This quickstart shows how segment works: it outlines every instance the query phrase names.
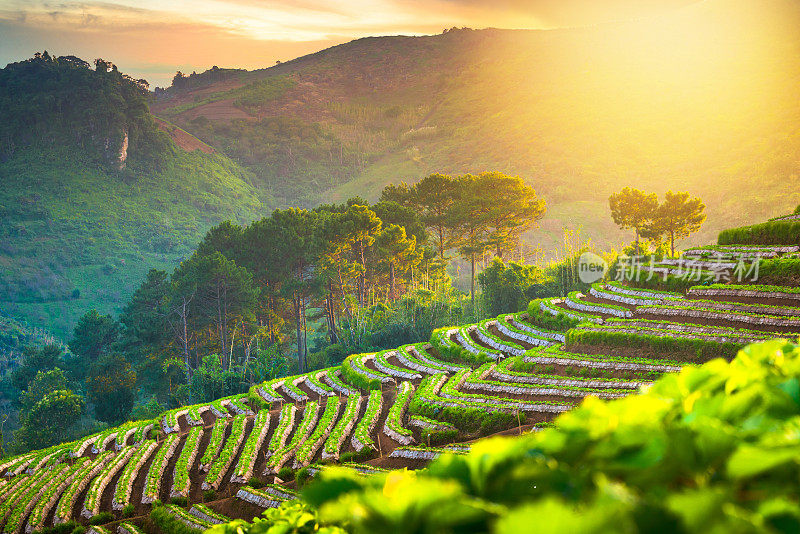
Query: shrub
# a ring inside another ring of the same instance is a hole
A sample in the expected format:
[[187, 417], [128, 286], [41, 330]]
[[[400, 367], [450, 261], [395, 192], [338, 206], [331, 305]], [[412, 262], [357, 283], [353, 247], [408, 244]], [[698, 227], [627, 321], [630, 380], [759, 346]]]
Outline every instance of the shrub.
[[283, 479], [281, 480], [288, 481], [294, 479], [294, 470], [288, 466], [284, 466], [279, 470], [277, 474], [278, 478]]
[[122, 517], [127, 518], [133, 516], [134, 512], [135, 512], [135, 508], [133, 504], [129, 503], [123, 507], [122, 512], [121, 510]]
[[257, 489], [264, 487], [265, 483], [260, 479], [256, 477], [251, 477], [247, 482], [247, 486]]
[[183, 496], [175, 496], [170, 499], [170, 503], [173, 504], [184, 507], [188, 505], [188, 498]]
[[114, 517], [112, 513], [108, 512], [102, 512], [93, 516], [89, 520], [89, 525], [101, 525], [113, 521]]
[[800, 221], [772, 221], [750, 226], [723, 230], [718, 237], [718, 245], [739, 244], [764, 245], [795, 245], [800, 244]]
[[297, 472], [295, 477], [297, 484], [298, 488], [304, 487], [306, 483], [310, 480], [312, 476], [311, 472], [308, 467], [304, 467]]
[[82, 528], [75, 520], [70, 520], [70, 521], [39, 530], [36, 531], [32, 534], [70, 534], [74, 532], [77, 528]]
[[215, 499], [216, 497], [216, 491], [213, 489], [209, 489], [204, 491], [203, 495], [204, 497], [204, 501], [211, 501]]

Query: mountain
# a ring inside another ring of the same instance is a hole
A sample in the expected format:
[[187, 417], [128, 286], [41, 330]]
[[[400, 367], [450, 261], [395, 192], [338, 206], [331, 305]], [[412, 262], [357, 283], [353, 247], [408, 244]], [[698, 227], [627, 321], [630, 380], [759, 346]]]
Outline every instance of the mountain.
[[93, 307], [104, 313], [117, 312], [151, 267], [170, 269], [194, 249], [208, 228], [226, 219], [249, 221], [261, 215], [273, 199], [253, 187], [254, 176], [222, 154], [199, 150], [185, 151], [157, 126], [148, 109], [148, 94], [145, 82], [128, 78], [108, 62], [98, 62], [94, 68], [76, 57], [51, 57], [47, 53], [0, 69], [0, 233], [0, 313], [46, 328], [61, 339], [67, 338], [78, 317]]
[[738, 0], [707, 0], [658, 18], [583, 28], [536, 31], [454, 29], [437, 36], [365, 38], [255, 72], [219, 68], [192, 76], [177, 75], [172, 87], [160, 91], [151, 112], [176, 124], [254, 172], [258, 184], [285, 202], [308, 205], [360, 195], [374, 200], [386, 184], [404, 180], [412, 182], [433, 171], [454, 173], [496, 170], [523, 176], [548, 200], [550, 210], [540, 229], [528, 235], [530, 242], [551, 249], [561, 241], [563, 225], [583, 227], [583, 234], [607, 246], [632, 237], [615, 228], [608, 215], [607, 196], [627, 185], [662, 192], [668, 189], [688, 190], [707, 201], [708, 222], [686, 245], [712, 240], [721, 228], [752, 222], [787, 212], [800, 201], [800, 105], [795, 93], [800, 79], [800, 10], [796, 2], [776, 0], [755, 3]]

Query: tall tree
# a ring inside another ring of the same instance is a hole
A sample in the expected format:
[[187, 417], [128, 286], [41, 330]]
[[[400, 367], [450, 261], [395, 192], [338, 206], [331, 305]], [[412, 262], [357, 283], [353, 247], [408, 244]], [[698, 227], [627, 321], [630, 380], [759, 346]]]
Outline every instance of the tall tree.
[[459, 178], [459, 195], [457, 201], [448, 213], [449, 223], [460, 230], [462, 236], [458, 249], [459, 253], [466, 259], [470, 261], [470, 295], [474, 305], [475, 299], [476, 257], [482, 255], [491, 245], [490, 237], [491, 227], [490, 217], [494, 208], [493, 201], [489, 196], [484, 194], [484, 181], [473, 175], [465, 175]]
[[609, 198], [609, 204], [613, 221], [622, 229], [635, 229], [635, 254], [639, 255], [639, 241], [641, 233], [652, 221], [655, 216], [659, 205], [657, 196], [654, 192], [649, 194], [637, 189], [627, 187], [618, 193], [612, 194]]
[[119, 354], [110, 354], [102, 358], [92, 369], [87, 385], [89, 397], [94, 405], [94, 409], [96, 418], [111, 425], [120, 423], [126, 420], [133, 407], [136, 396], [135, 392], [136, 374], [127, 360]]
[[652, 239], [658, 239], [665, 236], [669, 239], [671, 255], [675, 257], [675, 240], [686, 237], [699, 229], [706, 218], [704, 203], [698, 197], [690, 198], [689, 192], [677, 192], [667, 191], [664, 202], [660, 204], [650, 224], [643, 230], [642, 235]]
[[426, 177], [410, 188], [402, 182], [399, 186], [387, 186], [382, 193], [381, 201], [393, 201], [405, 206], [417, 210], [424, 224], [431, 231], [440, 259], [444, 259], [446, 251], [456, 246], [459, 237], [458, 232], [459, 226], [453, 222], [451, 211], [458, 198], [459, 182], [447, 175], [436, 173]]
[[490, 204], [490, 209], [486, 216], [487, 223], [492, 226], [489, 241], [496, 251], [497, 256], [502, 259], [503, 251], [516, 246], [522, 233], [533, 226], [544, 216], [546, 209], [545, 200], [537, 196], [536, 191], [528, 185], [518, 176], [509, 176], [499, 172], [484, 172], [477, 177], [477, 187], [481, 196], [486, 198]]
[[417, 249], [416, 240], [413, 236], [409, 239], [406, 235], [405, 228], [392, 223], [382, 230], [375, 241], [378, 252], [378, 266], [389, 275], [388, 292], [389, 300], [395, 300], [397, 296], [397, 283], [398, 273], [402, 275], [419, 264], [422, 258], [422, 253]]
[[11, 382], [14, 387], [21, 391], [26, 390], [40, 371], [48, 371], [57, 368], [64, 368], [63, 352], [60, 346], [50, 344], [40, 348], [32, 347], [25, 347], [19, 365], [11, 374]]
[[109, 315], [101, 315], [97, 310], [93, 309], [80, 318], [74, 329], [73, 337], [69, 344], [69, 348], [73, 353], [81, 358], [84, 371], [98, 360], [101, 356], [109, 351], [112, 345], [119, 338], [120, 324]]
[[69, 390], [56, 390], [48, 393], [37, 402], [23, 420], [20, 428], [14, 433], [15, 441], [25, 450], [42, 449], [68, 440], [75, 424], [79, 420], [85, 409], [85, 403], [82, 397]]

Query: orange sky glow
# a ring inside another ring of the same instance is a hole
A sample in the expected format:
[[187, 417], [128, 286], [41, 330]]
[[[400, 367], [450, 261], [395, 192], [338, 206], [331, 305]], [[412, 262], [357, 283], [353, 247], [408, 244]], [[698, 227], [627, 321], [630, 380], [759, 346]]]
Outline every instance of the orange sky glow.
[[22, 60], [43, 49], [57, 55], [73, 54], [88, 60], [103, 57], [116, 63], [123, 72], [148, 79], [154, 87], [168, 85], [175, 71], [202, 71], [214, 65], [252, 69], [265, 67], [331, 46], [366, 36], [403, 34], [412, 35], [437, 33], [454, 26], [540, 29], [599, 24], [605, 22], [650, 16], [695, 2], [690, 0], [439, 0], [138, 0], [76, 1], [0, 0], [0, 64]]

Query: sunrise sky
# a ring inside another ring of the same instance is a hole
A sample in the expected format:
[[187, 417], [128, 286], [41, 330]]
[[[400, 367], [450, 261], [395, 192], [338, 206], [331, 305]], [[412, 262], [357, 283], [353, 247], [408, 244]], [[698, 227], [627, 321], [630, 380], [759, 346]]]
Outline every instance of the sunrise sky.
[[76, 55], [88, 60], [101, 56], [116, 63], [123, 72], [148, 79], [152, 86], [167, 86], [175, 71], [201, 71], [216, 65], [223, 67], [260, 68], [364, 36], [404, 34], [433, 34], [453, 26], [541, 29], [589, 25], [652, 16], [699, 0], [286, 0], [96, 0], [74, 1], [0, 0], [0, 66], [30, 57], [37, 51], [47, 50], [56, 55]]

